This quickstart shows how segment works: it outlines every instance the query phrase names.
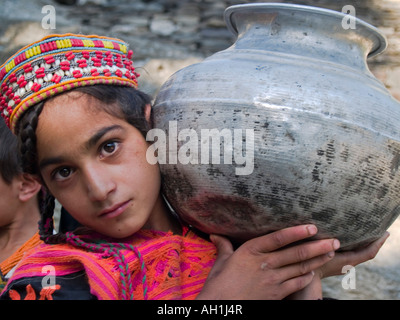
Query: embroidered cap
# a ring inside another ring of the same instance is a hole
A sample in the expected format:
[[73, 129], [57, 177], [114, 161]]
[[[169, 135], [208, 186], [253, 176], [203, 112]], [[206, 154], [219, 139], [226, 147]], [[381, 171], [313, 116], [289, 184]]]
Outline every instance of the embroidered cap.
[[101, 84], [105, 84], [137, 87], [137, 79], [140, 75], [135, 72], [131, 58], [134, 53], [128, 49], [128, 44], [118, 39], [94, 35], [90, 36], [70, 34], [52, 35], [23, 48], [7, 60], [0, 68], [0, 114], [14, 133], [17, 121], [28, 108], [48, 98], [60, 93], [82, 86]]

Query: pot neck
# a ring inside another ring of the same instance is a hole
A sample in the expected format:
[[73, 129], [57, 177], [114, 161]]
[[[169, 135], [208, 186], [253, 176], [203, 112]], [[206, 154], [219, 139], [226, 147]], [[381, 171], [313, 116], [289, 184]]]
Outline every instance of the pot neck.
[[226, 9], [225, 14], [225, 20], [229, 29], [238, 36], [234, 45], [234, 49], [247, 49], [262, 50], [295, 55], [301, 57], [312, 58], [344, 65], [358, 69], [368, 69], [366, 58], [379, 54], [387, 48], [386, 38], [373, 26], [355, 17], [331, 10], [313, 7], [289, 4], [249, 4], [233, 6]]

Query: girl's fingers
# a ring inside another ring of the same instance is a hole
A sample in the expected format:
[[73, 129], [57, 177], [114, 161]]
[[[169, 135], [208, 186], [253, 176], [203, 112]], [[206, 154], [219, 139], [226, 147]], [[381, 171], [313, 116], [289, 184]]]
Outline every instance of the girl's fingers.
[[331, 252], [318, 256], [308, 260], [293, 264], [285, 266], [277, 270], [279, 273], [281, 278], [286, 280], [301, 276], [309, 273], [321, 267], [328, 262], [333, 259], [335, 254], [332, 250]]
[[377, 240], [366, 247], [361, 248], [351, 251], [347, 251], [339, 252], [335, 255], [335, 259], [327, 264], [322, 268], [322, 276], [325, 277], [336, 275], [340, 275], [343, 266], [348, 265], [355, 266], [366, 261], [373, 259], [381, 248], [388, 237], [390, 233], [386, 232], [382, 237]]
[[299, 291], [303, 289], [311, 283], [314, 277], [314, 272], [309, 272], [307, 273], [297, 277], [291, 278], [283, 282], [280, 287], [281, 291], [287, 293], [285, 296]]
[[273, 268], [277, 268], [293, 264], [311, 259], [337, 250], [340, 246], [340, 242], [336, 239], [324, 239], [322, 240], [317, 240], [297, 245], [284, 249], [273, 252], [271, 252], [268, 256], [266, 263], [269, 263]]
[[271, 233], [266, 235], [255, 238], [246, 242], [244, 245], [250, 249], [254, 253], [267, 253], [281, 248], [298, 241], [311, 237], [317, 233], [317, 226], [309, 224], [311, 225], [303, 225], [292, 227], [287, 228], [277, 231]]

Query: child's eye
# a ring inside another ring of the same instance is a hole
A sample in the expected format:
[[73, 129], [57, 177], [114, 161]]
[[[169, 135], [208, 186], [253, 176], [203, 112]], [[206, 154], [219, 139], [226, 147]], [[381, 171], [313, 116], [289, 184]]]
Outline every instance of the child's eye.
[[63, 167], [54, 171], [52, 175], [54, 179], [59, 180], [59, 181], [62, 180], [66, 179], [71, 175], [73, 171], [71, 168], [67, 167]]
[[105, 143], [104, 143], [101, 148], [101, 155], [105, 156], [109, 155], [113, 153], [118, 149], [119, 143], [115, 141], [109, 141]]

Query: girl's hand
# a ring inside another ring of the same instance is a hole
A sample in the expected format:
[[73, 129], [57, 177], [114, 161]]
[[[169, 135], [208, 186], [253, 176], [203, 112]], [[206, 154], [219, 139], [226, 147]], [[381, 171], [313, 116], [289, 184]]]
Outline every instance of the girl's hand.
[[217, 248], [218, 256], [214, 266], [211, 270], [203, 289], [196, 299], [281, 299], [308, 286], [313, 279], [315, 270], [320, 268], [333, 258], [334, 252], [340, 245], [338, 240], [329, 239], [310, 241], [295, 245], [294, 243], [317, 234], [317, 228], [313, 225], [303, 225], [288, 228], [249, 240], [234, 251], [231, 242], [222, 236], [213, 235], [209, 236]]
[[389, 236], [389, 232], [386, 232], [382, 237], [373, 242], [367, 246], [351, 251], [338, 252], [333, 260], [319, 268], [316, 272], [320, 279], [331, 276], [338, 275], [342, 275], [342, 268], [346, 265], [350, 265], [354, 267], [359, 264], [365, 262], [374, 258]]
[[318, 269], [316, 269], [314, 278], [308, 286], [288, 297], [290, 299], [305, 299], [307, 300], [322, 299], [322, 288], [321, 279], [327, 277], [337, 275], [342, 275], [342, 268], [347, 265], [355, 266], [366, 261], [371, 260], [374, 258], [389, 236], [389, 232], [386, 232], [382, 237], [368, 245], [368, 246], [351, 251], [337, 252], [334, 258]]

